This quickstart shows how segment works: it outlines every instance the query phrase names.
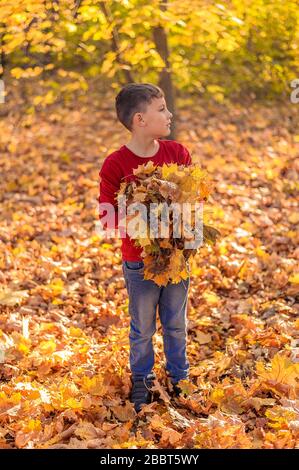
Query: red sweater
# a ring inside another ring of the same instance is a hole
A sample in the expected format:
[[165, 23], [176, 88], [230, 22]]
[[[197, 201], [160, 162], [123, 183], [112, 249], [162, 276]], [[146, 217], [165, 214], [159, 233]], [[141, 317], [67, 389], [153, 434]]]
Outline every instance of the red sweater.
[[[153, 161], [155, 165], [161, 166], [165, 163], [176, 163], [187, 166], [192, 163], [191, 157], [186, 147], [176, 141], [170, 140], [163, 140], [157, 139], [160, 145], [159, 149], [155, 155], [151, 157], [140, 157], [135, 154], [124, 145], [106, 157], [102, 165], [99, 175], [100, 182], [98, 203], [108, 202], [114, 205], [115, 209], [115, 219], [107, 222], [105, 226], [118, 228], [117, 197], [117, 192], [119, 191], [121, 182], [125, 181], [129, 182], [136, 178], [132, 171], [140, 165], [145, 164], [149, 161]], [[122, 238], [122, 244], [121, 248], [123, 261], [142, 261], [141, 255], [142, 249], [134, 246], [134, 242], [126, 233], [126, 238]], [[105, 210], [104, 214], [99, 214], [99, 220], [107, 214]]]

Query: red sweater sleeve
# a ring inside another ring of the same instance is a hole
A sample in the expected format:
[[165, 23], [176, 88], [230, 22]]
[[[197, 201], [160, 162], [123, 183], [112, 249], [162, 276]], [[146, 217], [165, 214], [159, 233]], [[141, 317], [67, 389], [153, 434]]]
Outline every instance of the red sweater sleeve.
[[[122, 177], [122, 173], [118, 163], [110, 159], [106, 159], [103, 164], [99, 173], [99, 196], [98, 198], [99, 204], [104, 203], [111, 203], [114, 207], [114, 212], [113, 216], [107, 218], [107, 222], [103, 225], [103, 229], [110, 228], [118, 229], [118, 218], [117, 195], [118, 190], [119, 192]], [[99, 219], [101, 220], [102, 217], [107, 215], [107, 211], [103, 212], [99, 211]], [[100, 210], [100, 204], [99, 207]]]
[[182, 165], [188, 166], [192, 164], [192, 159], [190, 154], [188, 150], [184, 145], [180, 144], [179, 143], [180, 148], [179, 157], [179, 163]]

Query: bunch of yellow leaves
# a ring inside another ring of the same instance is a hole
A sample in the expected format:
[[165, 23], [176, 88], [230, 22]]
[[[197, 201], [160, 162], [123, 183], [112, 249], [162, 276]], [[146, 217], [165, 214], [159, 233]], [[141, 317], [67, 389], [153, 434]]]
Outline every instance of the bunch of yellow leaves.
[[[143, 249], [141, 255], [144, 259], [144, 279], [151, 279], [160, 286], [165, 286], [168, 282], [177, 283], [189, 277], [188, 259], [196, 253], [198, 249], [193, 247], [186, 248], [186, 242], [194, 239], [197, 229], [195, 213], [198, 208], [208, 197], [211, 192], [211, 186], [206, 172], [195, 165], [186, 166], [175, 163], [156, 166], [151, 161], [133, 170], [134, 181], [122, 182], [118, 195], [125, 195], [127, 207], [134, 203], [141, 203], [147, 210], [133, 219], [134, 223], [143, 227], [143, 233], [133, 237], [135, 246]], [[202, 222], [201, 229], [202, 243], [214, 243], [221, 232]], [[182, 227], [183, 218], [181, 209], [186, 206], [190, 209], [188, 227], [186, 231], [186, 224]], [[156, 216], [156, 220], [160, 218], [160, 231], [152, 232], [151, 213]], [[175, 205], [180, 208], [182, 216], [178, 217], [174, 209]], [[168, 235], [163, 235], [163, 223]], [[128, 215], [127, 220], [132, 221], [132, 215]], [[168, 213], [166, 218], [164, 210], [166, 206]], [[178, 233], [178, 222], [181, 226]]]

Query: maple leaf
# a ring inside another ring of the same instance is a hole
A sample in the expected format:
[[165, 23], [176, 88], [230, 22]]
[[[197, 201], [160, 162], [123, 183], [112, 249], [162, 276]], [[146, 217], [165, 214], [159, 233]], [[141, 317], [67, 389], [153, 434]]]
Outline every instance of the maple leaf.
[[136, 416], [136, 412], [134, 408], [132, 403], [127, 400], [125, 406], [115, 406], [111, 408], [114, 414], [117, 418], [120, 421], [125, 422], [135, 418]]
[[290, 359], [282, 354], [276, 354], [271, 361], [271, 369], [266, 368], [263, 362], [257, 362], [256, 367], [257, 374], [264, 380], [269, 382], [273, 384], [283, 384], [291, 386], [296, 386], [298, 382], [299, 372], [299, 364], [295, 363], [292, 363]]
[[244, 406], [251, 406], [257, 411], [258, 411], [264, 406], [271, 406], [275, 405], [276, 401], [275, 399], [269, 398], [252, 397], [250, 398], [244, 402]]
[[174, 446], [178, 445], [182, 438], [182, 433], [180, 433], [177, 431], [171, 428], [165, 427], [162, 432], [161, 440], [161, 444], [164, 445], [170, 444], [170, 445]]
[[87, 377], [83, 377], [81, 381], [81, 386], [82, 390], [92, 395], [97, 396], [104, 396], [107, 391], [107, 387], [103, 383], [103, 377], [102, 377], [98, 375], [91, 378]]
[[200, 331], [197, 331], [196, 334], [196, 341], [200, 343], [198, 344], [206, 344], [210, 342], [211, 340], [212, 339], [210, 334], [206, 334]]
[[156, 167], [152, 161], [150, 161], [143, 165], [139, 165], [138, 168], [137, 168], [133, 170], [133, 174], [140, 177], [142, 175], [147, 175], [153, 173], [156, 168]]
[[177, 163], [174, 163], [170, 164], [164, 164], [162, 167], [162, 178], [164, 179], [168, 179], [169, 175], [174, 174], [176, 174], [178, 170], [178, 165]]
[[177, 384], [177, 386], [181, 389], [181, 393], [187, 397], [197, 390], [197, 388], [190, 380], [186, 379], [181, 379]]

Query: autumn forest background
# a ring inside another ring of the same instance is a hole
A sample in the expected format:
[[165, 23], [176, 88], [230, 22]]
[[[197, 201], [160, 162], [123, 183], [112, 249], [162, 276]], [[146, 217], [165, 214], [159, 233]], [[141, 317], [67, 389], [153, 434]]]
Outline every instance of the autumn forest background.
[[[298, 199], [299, 93], [299, 6], [295, 0], [168, 1], [118, 0], [14, 0], [0, 3], [0, 213], [0, 448], [299, 448], [299, 292]], [[212, 224], [222, 232], [216, 244], [201, 247], [193, 260], [188, 313], [188, 356], [191, 364], [190, 379], [179, 398], [171, 397], [164, 371], [163, 339], [159, 317], [154, 342], [156, 353], [156, 400], [137, 415], [128, 399], [130, 389], [128, 300], [121, 268], [120, 240], [102, 240], [94, 232], [98, 215], [98, 173], [105, 157], [129, 140], [129, 134], [115, 118], [114, 97], [123, 84], [130, 82], [151, 82], [162, 86], [175, 123], [171, 137], [186, 145], [194, 160], [211, 175], [215, 187], [208, 204]]]

